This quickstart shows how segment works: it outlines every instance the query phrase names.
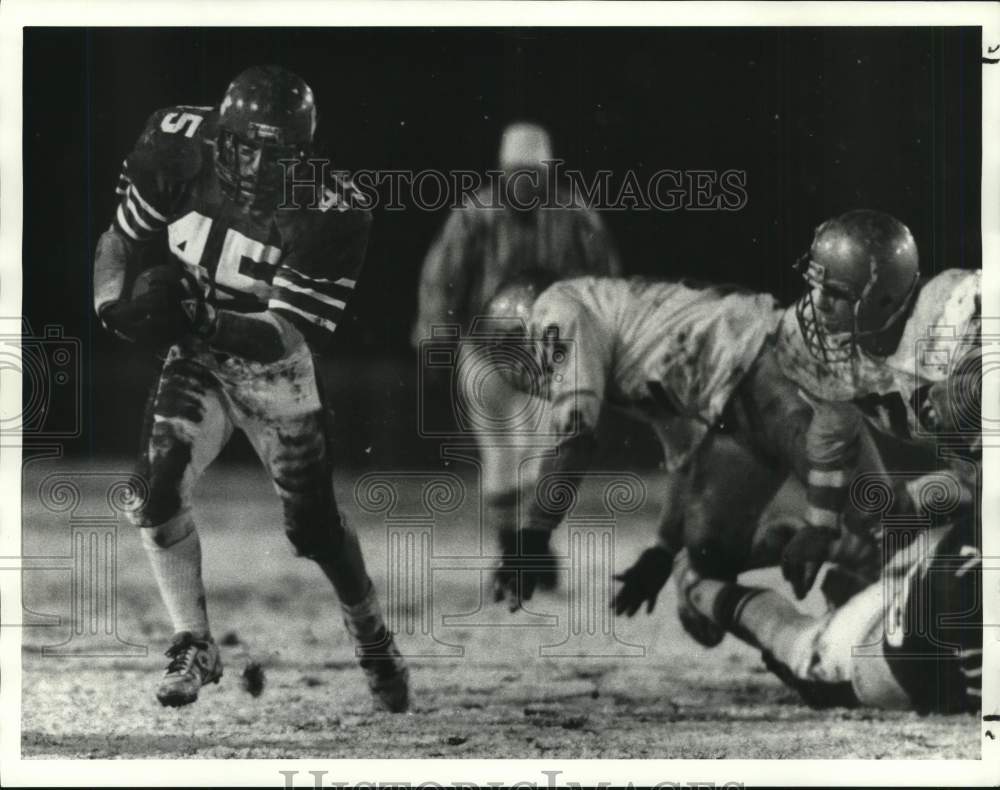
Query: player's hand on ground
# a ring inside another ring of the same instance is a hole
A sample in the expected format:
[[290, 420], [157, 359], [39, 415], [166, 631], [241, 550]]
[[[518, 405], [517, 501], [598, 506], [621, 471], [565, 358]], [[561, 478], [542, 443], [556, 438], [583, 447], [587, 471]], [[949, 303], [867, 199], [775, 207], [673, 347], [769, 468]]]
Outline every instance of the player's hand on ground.
[[503, 530], [500, 535], [502, 558], [494, 577], [493, 589], [495, 602], [505, 601], [512, 613], [520, 608], [523, 602], [531, 599], [536, 588], [552, 589], [555, 585], [555, 561], [550, 548], [550, 534], [548, 530], [523, 528], [518, 530]]
[[625, 614], [629, 617], [634, 616], [644, 602], [647, 614], [653, 611], [659, 592], [669, 579], [673, 565], [673, 554], [664, 547], [655, 546], [645, 550], [634, 564], [623, 573], [614, 575], [614, 579], [623, 583], [615, 595], [611, 605], [618, 616]]
[[831, 528], [806, 525], [799, 530], [786, 547], [782, 559], [782, 572], [784, 577], [791, 585], [796, 596], [800, 600], [804, 599], [812, 587], [824, 562], [829, 559], [831, 547], [839, 536], [839, 531]]

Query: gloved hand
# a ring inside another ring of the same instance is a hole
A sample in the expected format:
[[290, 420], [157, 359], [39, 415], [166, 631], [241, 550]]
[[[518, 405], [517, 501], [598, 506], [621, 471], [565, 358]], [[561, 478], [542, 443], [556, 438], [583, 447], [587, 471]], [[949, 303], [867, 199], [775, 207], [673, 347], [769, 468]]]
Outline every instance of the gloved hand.
[[180, 305], [187, 319], [190, 331], [197, 336], [206, 339], [210, 338], [215, 331], [217, 324], [217, 311], [199, 295], [182, 299]]
[[165, 289], [155, 289], [128, 300], [117, 300], [108, 303], [101, 308], [99, 318], [105, 327], [121, 338], [145, 347], [155, 348], [170, 345], [191, 329], [190, 320], [177, 299]]
[[800, 600], [804, 599], [813, 585], [823, 563], [829, 559], [831, 547], [841, 534], [837, 529], [807, 525], [799, 530], [785, 548], [782, 558], [782, 572], [785, 579], [791, 584], [796, 597]]
[[625, 614], [629, 617], [633, 617], [645, 601], [647, 615], [653, 611], [659, 592], [669, 579], [673, 565], [673, 553], [661, 546], [653, 546], [642, 553], [636, 563], [623, 573], [614, 575], [615, 580], [623, 582], [622, 586], [615, 595], [611, 605], [615, 610], [617, 616]]
[[556, 562], [549, 545], [551, 533], [547, 530], [527, 528], [516, 530], [503, 530], [500, 535], [502, 555], [500, 564], [495, 573], [493, 586], [495, 602], [506, 601], [512, 613], [522, 606], [523, 601], [530, 600], [536, 587], [551, 589], [555, 587], [556, 577]]

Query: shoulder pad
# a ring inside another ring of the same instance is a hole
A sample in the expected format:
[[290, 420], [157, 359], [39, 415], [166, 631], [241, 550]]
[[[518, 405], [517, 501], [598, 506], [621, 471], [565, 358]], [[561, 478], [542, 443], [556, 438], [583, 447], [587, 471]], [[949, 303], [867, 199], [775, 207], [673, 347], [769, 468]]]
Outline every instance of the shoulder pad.
[[143, 171], [171, 181], [187, 181], [199, 173], [210, 154], [210, 141], [214, 139], [217, 119], [217, 113], [213, 108], [178, 105], [155, 111], [148, 119], [144, 129], [128, 159], [128, 166], [133, 172]]
[[961, 338], [978, 314], [981, 274], [980, 270], [949, 269], [942, 272], [923, 283], [916, 295], [913, 309], [907, 321], [896, 351], [890, 358], [890, 365], [896, 369], [915, 371], [928, 380], [940, 380], [946, 373], [943, 361], [949, 359], [950, 351]]
[[322, 196], [317, 209], [309, 209], [322, 214], [335, 214], [352, 213], [367, 214], [370, 218], [371, 199], [349, 179], [335, 173], [325, 184]]
[[555, 282], [538, 295], [532, 308], [532, 319], [540, 324], [570, 325], [574, 323], [585, 309], [580, 288], [580, 278], [576, 280], [567, 280]]
[[975, 316], [978, 310], [981, 282], [981, 270], [948, 269], [942, 272], [922, 284], [916, 296], [914, 308], [908, 322], [913, 326], [907, 328], [914, 337], [926, 335], [931, 328], [937, 331], [950, 327], [960, 331]]
[[276, 212], [275, 222], [281, 236], [285, 241], [289, 255], [295, 258], [294, 268], [307, 276], [325, 277], [340, 276], [358, 270], [363, 262], [371, 224], [373, 220], [371, 211], [342, 203], [338, 201], [337, 206], [310, 208], [304, 207]]

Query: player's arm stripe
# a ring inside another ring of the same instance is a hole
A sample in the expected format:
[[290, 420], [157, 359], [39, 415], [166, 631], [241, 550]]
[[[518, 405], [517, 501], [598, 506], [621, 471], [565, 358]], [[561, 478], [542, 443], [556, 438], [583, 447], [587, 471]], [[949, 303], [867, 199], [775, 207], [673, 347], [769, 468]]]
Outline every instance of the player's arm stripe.
[[848, 484], [848, 479], [847, 473], [844, 469], [831, 470], [811, 469], [808, 474], [808, 483], [811, 485], [827, 487], [842, 487]]
[[120, 211], [115, 215], [119, 224], [131, 231], [131, 235], [139, 241], [144, 241], [152, 238], [156, 231], [162, 228], [151, 228], [148, 223], [141, 220], [137, 213], [126, 197], [119, 205]]
[[356, 280], [345, 277], [341, 277], [334, 280], [307, 275], [282, 263], [282, 269], [298, 277], [315, 283], [334, 284], [353, 289], [356, 284]]
[[836, 528], [839, 522], [839, 515], [837, 512], [813, 506], [807, 508], [806, 519], [807, 523], [814, 526]]
[[279, 313], [290, 313], [294, 317], [308, 321], [310, 323], [324, 328], [331, 332], [335, 331], [337, 324], [324, 318], [309, 313], [284, 301], [272, 297], [268, 303], [268, 307]]
[[353, 292], [355, 281], [348, 278], [341, 278], [337, 280], [331, 280], [320, 278], [312, 278], [302, 274], [286, 266], [282, 265], [276, 275], [297, 286], [330, 296], [344, 301], [349, 300]]
[[960, 670], [967, 678], [981, 677], [982, 673], [982, 666], [977, 666], [979, 667], [971, 668], [961, 667]]
[[142, 216], [142, 211], [136, 205], [133, 199], [131, 188], [126, 196], [125, 201], [129, 214], [141, 228], [151, 233], [163, 226], [158, 227], [153, 225]]
[[118, 183], [116, 187], [116, 194], [123, 195], [131, 183], [130, 179], [128, 175], [127, 160], [123, 160], [122, 164], [122, 168], [119, 175]]
[[959, 649], [958, 654], [959, 658], [962, 659], [971, 658], [977, 656], [981, 656], [982, 652], [982, 648], [970, 648], [966, 649]]
[[144, 199], [136, 188], [134, 184], [130, 184], [130, 194], [134, 196], [140, 206], [150, 215], [156, 220], [162, 223], [166, 223], [169, 219], [157, 210]]
[[279, 286], [273, 290], [272, 296], [303, 311], [323, 318], [333, 322], [339, 321], [343, 313], [343, 308], [317, 300], [309, 295], [305, 295]]
[[116, 213], [116, 224], [123, 232], [134, 240], [139, 241], [143, 240], [131, 227], [124, 212], [123, 206], [119, 203]]
[[297, 285], [290, 280], [277, 274], [273, 280], [273, 285], [283, 289], [303, 294], [320, 301], [331, 305], [337, 308], [342, 309], [346, 307], [346, 302], [324, 294], [316, 290]]

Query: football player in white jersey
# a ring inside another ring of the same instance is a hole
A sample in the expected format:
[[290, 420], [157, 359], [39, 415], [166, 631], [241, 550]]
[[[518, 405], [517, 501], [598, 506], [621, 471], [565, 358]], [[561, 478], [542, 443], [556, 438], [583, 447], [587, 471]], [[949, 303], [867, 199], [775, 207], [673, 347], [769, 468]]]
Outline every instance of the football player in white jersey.
[[[807, 525], [787, 547], [783, 563], [784, 573], [801, 599], [811, 587], [832, 543], [840, 538], [849, 486], [856, 479], [859, 442], [865, 422], [900, 439], [930, 445], [942, 459], [951, 457], [955, 483], [970, 497], [977, 477], [979, 372], [980, 270], [948, 269], [926, 280], [920, 278], [917, 247], [908, 228], [887, 213], [857, 209], [821, 224], [799, 266], [808, 286], [806, 294], [783, 316], [775, 350], [781, 370], [813, 405], [814, 413], [807, 439], [809, 464]], [[895, 484], [895, 508], [914, 509], [921, 501], [921, 477]]]
[[[880, 520], [869, 539], [875, 547], [882, 578], [853, 596], [846, 604], [822, 617], [807, 617], [773, 591], [702, 578], [696, 573], [678, 572], [679, 586], [686, 602], [715, 623], [762, 650], [768, 666], [813, 705], [863, 705], [945, 712], [977, 710], [981, 703], [982, 643], [981, 544], [981, 396], [980, 271], [946, 270], [927, 280], [920, 280], [916, 246], [907, 227], [886, 213], [856, 210], [820, 225], [801, 268], [810, 289], [783, 318], [775, 353], [782, 369], [814, 405], [814, 418], [808, 430], [808, 522], [786, 547], [782, 567], [800, 599], [807, 593], [822, 562], [833, 559], [829, 546], [842, 544], [851, 522], [840, 518], [851, 484], [860, 484], [859, 497], [875, 492], [870, 502], [895, 518]], [[860, 433], [866, 421], [897, 437], [933, 447], [941, 467], [919, 475], [888, 474], [882, 479], [859, 475], [855, 462]]]
[[[769, 348], [783, 315], [773, 297], [725, 287], [631, 279], [584, 277], [552, 283], [552, 276], [534, 271], [511, 280], [489, 303], [488, 312], [496, 322], [496, 340], [510, 359], [518, 348], [524, 363], [506, 365], [521, 390], [544, 396], [551, 402], [552, 427], [559, 440], [559, 453], [545, 460], [523, 527], [500, 533], [504, 558], [495, 578], [495, 595], [514, 609], [531, 596], [536, 585], [553, 582], [555, 565], [549, 551], [549, 537], [571, 505], [570, 499], [548, 496], [553, 480], [577, 485], [592, 460], [599, 414], [605, 405], [623, 409], [652, 424], [665, 446], [665, 462], [673, 487], [660, 523], [661, 540], [626, 574], [614, 608], [632, 614], [644, 602], [651, 605], [670, 573], [674, 556], [685, 546], [695, 571], [711, 578], [734, 579], [757, 552], [761, 564], [777, 564], [781, 548], [768, 552], [755, 530], [757, 517], [792, 469], [806, 476], [805, 439], [811, 408], [781, 374]], [[743, 449], [745, 464], [712, 464], [710, 447], [722, 431], [731, 432]], [[724, 633], [685, 608], [681, 620], [696, 639], [714, 645]]]

